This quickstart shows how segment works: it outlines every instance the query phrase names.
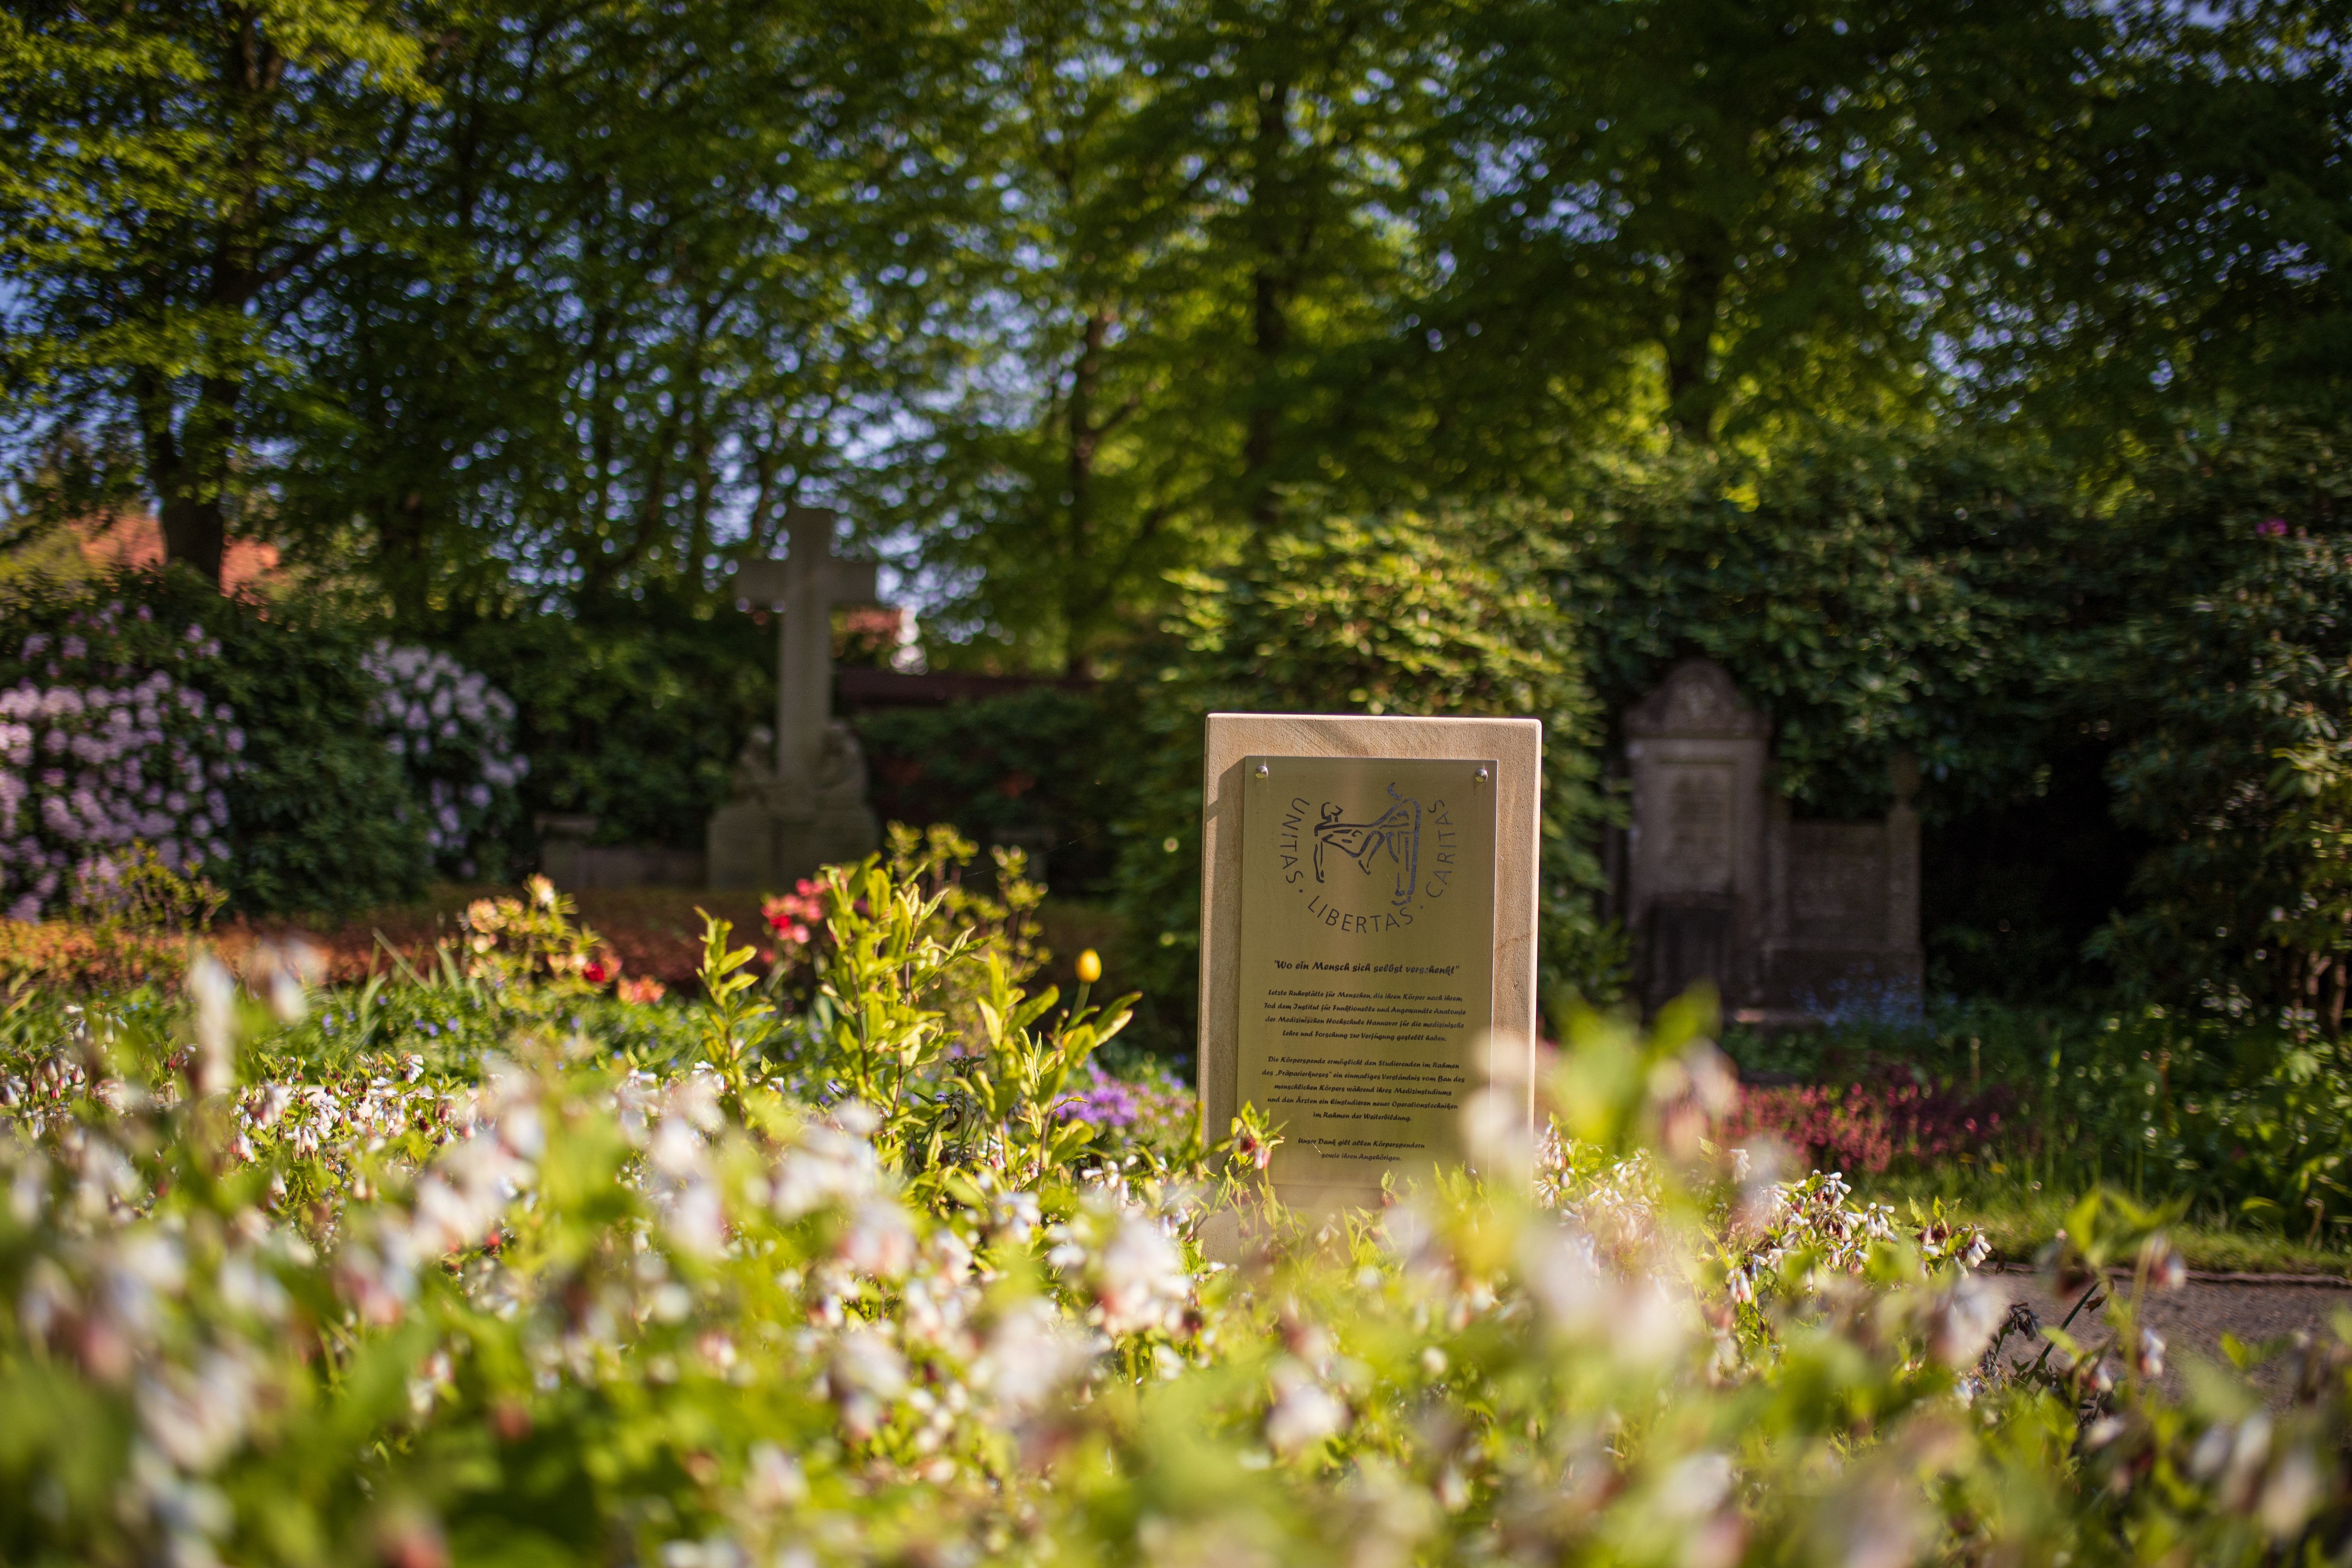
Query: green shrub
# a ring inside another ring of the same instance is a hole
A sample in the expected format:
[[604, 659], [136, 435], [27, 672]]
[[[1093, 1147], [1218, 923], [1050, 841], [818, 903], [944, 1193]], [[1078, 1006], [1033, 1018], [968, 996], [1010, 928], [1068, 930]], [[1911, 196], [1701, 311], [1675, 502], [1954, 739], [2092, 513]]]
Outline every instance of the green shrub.
[[2118, 817], [2152, 841], [2132, 880], [2130, 901], [2095, 942], [2137, 1001], [2203, 1008], [2221, 1017], [2291, 1008], [2341, 1017], [2347, 935], [2340, 867], [2330, 864], [2344, 810], [2329, 782], [2340, 775], [2352, 725], [2352, 479], [2332, 437], [2249, 421], [2156, 455], [2141, 466], [2138, 490], [2116, 521], [2104, 572], [2083, 586], [2108, 594], [2122, 610], [2052, 673], [2076, 693], [2079, 721], [2114, 740], [2109, 773]]
[[1887, 758], [1899, 746], [1914, 750], [1927, 776], [1922, 810], [1950, 810], [2006, 794], [2029, 776], [2048, 740], [2034, 639], [2061, 624], [2053, 584], [2067, 513], [2042, 493], [2050, 479], [2022, 464], [1988, 460], [1979, 447], [1854, 437], [1782, 445], [1761, 456], [1732, 449], [1689, 449], [1596, 468], [1579, 487], [1575, 515], [1555, 525], [1574, 565], [1572, 607], [1591, 643], [1590, 679], [1614, 710], [1648, 693], [1675, 659], [1696, 653], [1722, 662], [1752, 701], [1772, 716], [1775, 784], [1806, 813], [1823, 816], [1879, 815], [1888, 806]]
[[875, 808], [885, 821], [950, 824], [979, 843], [1018, 842], [1009, 836], [1052, 828], [1046, 868], [1048, 883], [1056, 896], [1099, 898], [1110, 891], [1116, 853], [1115, 825], [1133, 815], [1139, 737], [1133, 690], [1114, 683], [1087, 691], [1047, 686], [942, 707], [876, 710], [856, 714], [853, 721], [866, 752]]
[[2346, 993], [2343, 848], [2347, 813], [2337, 790], [2352, 726], [2352, 560], [2345, 547], [2352, 487], [2335, 436], [2249, 415], [2185, 425], [2173, 445], [2126, 455], [2100, 487], [1980, 443], [1851, 439], [1784, 444], [1764, 455], [1685, 451], [1595, 469], [1579, 487], [1574, 609], [1592, 637], [1591, 680], [1612, 708], [1639, 698], [1675, 658], [1694, 651], [1719, 659], [1773, 720], [1776, 781], [1803, 812], [1860, 817], [1885, 810], [1886, 756], [1899, 745], [1919, 755], [1933, 904], [1953, 917], [1930, 931], [1931, 958], [1974, 990], [2056, 995], [2119, 981], [2135, 1003], [2336, 1015]]
[[[2179, 1200], [2202, 1224], [2341, 1247], [2352, 1224], [2352, 1047], [2306, 1025], [2284, 1027], [2276, 1018], [2149, 1005], [2125, 1013], [2074, 1012], [1948, 1000], [1931, 1003], [1921, 1022], [1846, 1020], [1819, 1030], [1727, 1035], [1725, 1047], [1744, 1072], [1764, 1082], [1948, 1096], [1967, 1108], [1998, 1103], [2002, 1112], [2000, 1131], [1974, 1138], [1953, 1160], [1982, 1176], [2036, 1183], [2053, 1193], [2111, 1184], [2150, 1200]], [[1958, 1178], [1951, 1165], [1901, 1161], [1897, 1171], [1934, 1178]]]
[[1539, 957], [1544, 990], [1555, 1004], [1574, 994], [1603, 1000], [1615, 994], [1622, 944], [1595, 917], [1597, 831], [1610, 816], [1598, 770], [1599, 713], [1586, 683], [1579, 626], [1555, 595], [1555, 585], [1580, 563], [1560, 538], [1558, 516], [1527, 505], [1501, 505], [1362, 519], [1318, 517], [1296, 522], [1221, 575], [1187, 575], [1181, 613], [1170, 627], [1181, 642], [1141, 685], [1141, 720], [1149, 733], [1134, 818], [1125, 826], [1117, 895], [1139, 950], [1126, 966], [1153, 996], [1188, 1008], [1197, 984], [1202, 746], [1205, 714], [1219, 710], [1538, 718], [1546, 723]]
[[1801, 816], [1853, 820], [1880, 816], [1889, 806], [1888, 763], [1896, 749], [1910, 749], [1922, 765], [1923, 915], [1930, 973], [1968, 994], [2057, 999], [2099, 981], [2079, 950], [2119, 900], [2139, 843], [2111, 821], [2105, 741], [2092, 732], [2077, 690], [2050, 676], [2074, 638], [2114, 611], [2112, 600], [2079, 591], [2109, 543], [2060, 475], [1970, 431], [1937, 440], [1854, 435], [1781, 440], [1760, 451], [1719, 447], [1595, 463], [1572, 489], [1573, 605], [1589, 644], [1591, 682], [1612, 713], [1648, 694], [1677, 658], [1697, 654], [1720, 661], [1752, 703], [1773, 718], [1773, 781]]
[[518, 704], [517, 745], [530, 764], [519, 787], [524, 805], [514, 847], [520, 861], [529, 863], [537, 847], [532, 816], [551, 812], [593, 814], [597, 842], [701, 848], [708, 816], [727, 799], [733, 763], [753, 724], [774, 722], [775, 633], [744, 615], [648, 594], [648, 598], [585, 607], [572, 615], [531, 613], [414, 632], [485, 675]]
[[[9, 610], [13, 641], [0, 651], [0, 676], [50, 682], [72, 678], [57, 660], [69, 636], [98, 647], [88, 617], [115, 605], [100, 660], [128, 680], [162, 668], [235, 715], [236, 766], [219, 784], [227, 806], [226, 856], [207, 856], [206, 873], [229, 892], [234, 908], [249, 912], [346, 910], [414, 895], [422, 886], [426, 864], [421, 818], [395, 762], [369, 721], [374, 685], [362, 665], [373, 639], [360, 609], [327, 595], [305, 594], [265, 605], [223, 596], [189, 573], [123, 573], [73, 590], [29, 586]], [[28, 658], [23, 651], [31, 637], [45, 637], [48, 651]]]

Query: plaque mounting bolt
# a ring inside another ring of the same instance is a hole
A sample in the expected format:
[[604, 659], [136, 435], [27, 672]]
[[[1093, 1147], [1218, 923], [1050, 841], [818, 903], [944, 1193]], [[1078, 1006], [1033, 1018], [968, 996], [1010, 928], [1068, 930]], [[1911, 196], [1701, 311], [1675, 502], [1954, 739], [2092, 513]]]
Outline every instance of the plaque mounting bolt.
[[1255, 766], [1255, 775], [1262, 778], [1270, 776], [1270, 765], [1262, 762]]
[[1489, 781], [1490, 772], [1488, 768], [1482, 766], [1476, 769], [1475, 776], [1477, 783], [1484, 784]]

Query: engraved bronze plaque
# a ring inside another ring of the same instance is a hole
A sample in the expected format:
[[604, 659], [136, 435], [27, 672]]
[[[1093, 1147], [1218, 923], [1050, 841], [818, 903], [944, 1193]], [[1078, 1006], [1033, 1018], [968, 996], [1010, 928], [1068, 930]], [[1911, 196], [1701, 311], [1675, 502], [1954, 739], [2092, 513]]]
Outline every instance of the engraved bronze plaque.
[[1460, 1108], [1480, 1076], [1472, 1054], [1492, 1025], [1496, 874], [1495, 761], [1255, 756], [1244, 758], [1237, 1096], [1284, 1127], [1270, 1173], [1279, 1184], [1359, 1187], [1461, 1157]]

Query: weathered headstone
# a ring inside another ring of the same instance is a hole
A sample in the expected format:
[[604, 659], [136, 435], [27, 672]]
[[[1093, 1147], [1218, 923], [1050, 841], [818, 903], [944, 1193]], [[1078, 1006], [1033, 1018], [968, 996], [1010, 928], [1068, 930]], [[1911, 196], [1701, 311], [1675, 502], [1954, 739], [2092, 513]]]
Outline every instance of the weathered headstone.
[[1208, 1131], [1220, 1139], [1244, 1100], [1284, 1126], [1269, 1173], [1284, 1200], [1307, 1209], [1376, 1203], [1382, 1176], [1482, 1159], [1486, 1152], [1466, 1142], [1465, 1106], [1480, 1090], [1507, 1094], [1517, 1133], [1532, 1137], [1538, 805], [1541, 784], [1541, 724], [1532, 720], [1420, 719], [1213, 713], [1207, 720], [1202, 856], [1200, 1085]]
[[1798, 822], [1769, 781], [1769, 719], [1741, 702], [1728, 673], [1708, 660], [1688, 659], [1623, 717], [1633, 804], [1624, 865], [1623, 911], [1635, 942], [1637, 980], [1643, 1003], [1654, 1009], [1701, 980], [1714, 983], [1734, 1020], [1767, 1024], [1796, 1022], [1848, 1006], [1900, 1010], [1917, 1005], [1924, 968], [1918, 935], [1918, 821], [1910, 805], [1918, 772], [1906, 752], [1890, 761], [1896, 804], [1882, 822]]
[[842, 560], [831, 552], [837, 514], [824, 509], [794, 509], [785, 518], [791, 546], [785, 559], [747, 562], [734, 577], [735, 595], [781, 611], [776, 728], [759, 728], [737, 760], [730, 801], [712, 816], [707, 833], [707, 871], [713, 887], [781, 885], [810, 874], [821, 864], [859, 858], [878, 843], [878, 827], [866, 800], [865, 763], [853, 731], [831, 716], [831, 610], [835, 605], [872, 603], [877, 597], [875, 564]]
[[1727, 672], [1705, 660], [1677, 664], [1662, 686], [1624, 715], [1633, 796], [1627, 859], [1627, 925], [1637, 936], [1644, 1002], [1654, 1007], [1701, 980], [1713, 980], [1729, 999], [1754, 989], [1765, 880], [1766, 774], [1770, 721], [1741, 703]]

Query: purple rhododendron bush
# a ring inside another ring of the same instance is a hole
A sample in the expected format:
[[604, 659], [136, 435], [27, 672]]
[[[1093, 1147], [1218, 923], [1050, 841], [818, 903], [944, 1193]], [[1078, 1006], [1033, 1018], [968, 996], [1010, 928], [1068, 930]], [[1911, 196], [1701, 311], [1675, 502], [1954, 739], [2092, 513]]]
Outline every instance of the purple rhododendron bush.
[[1506, 1086], [1472, 1106], [1489, 1166], [1345, 1219], [1286, 1214], [1261, 1191], [1276, 1130], [1245, 1115], [1214, 1142], [1139, 1141], [1087, 1115], [1133, 1110], [1092, 1068], [1125, 1007], [1024, 991], [1030, 963], [987, 912], [919, 877], [876, 865], [826, 873], [807, 1005], [786, 1015], [712, 921], [700, 1002], [671, 1006], [675, 1046], [616, 1047], [583, 1028], [584, 941], [551, 889], [481, 915], [433, 984], [520, 998], [490, 1049], [428, 1050], [291, 1033], [277, 1017], [357, 1018], [360, 1003], [307, 990], [298, 963], [238, 983], [199, 959], [179, 1010], [58, 1006], [19, 993], [0, 1058], [0, 1560], [14, 1563], [646, 1563], [669, 1568], [793, 1568], [827, 1563], [1350, 1564], [1585, 1562], [1688, 1565], [2322, 1562], [2344, 1548], [2352, 1349], [2307, 1345], [2294, 1407], [2270, 1413], [2232, 1373], [2199, 1373], [2183, 1405], [2155, 1390], [2163, 1346], [2133, 1327], [2134, 1303], [2179, 1272], [2152, 1215], [2095, 1194], [2072, 1218], [2063, 1269], [2135, 1268], [2107, 1312], [2121, 1354], [2017, 1320], [1977, 1277], [1982, 1238], [1939, 1213], [1899, 1215], [1723, 1136], [1735, 1087], [1696, 1006], [1670, 1010], [1652, 1034], [1587, 1016], [1541, 1078], [1545, 1135], [1512, 1137]]
[[89, 584], [34, 584], [11, 595], [0, 624], [0, 913], [16, 923], [84, 919], [121, 900], [124, 877], [150, 858], [168, 873], [211, 881], [246, 915], [332, 912], [416, 895], [427, 868], [462, 879], [496, 875], [504, 863], [528, 762], [517, 746], [514, 700], [444, 653], [364, 638], [362, 607], [325, 593], [262, 601], [223, 596], [184, 573], [121, 571]]

